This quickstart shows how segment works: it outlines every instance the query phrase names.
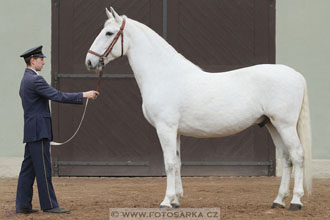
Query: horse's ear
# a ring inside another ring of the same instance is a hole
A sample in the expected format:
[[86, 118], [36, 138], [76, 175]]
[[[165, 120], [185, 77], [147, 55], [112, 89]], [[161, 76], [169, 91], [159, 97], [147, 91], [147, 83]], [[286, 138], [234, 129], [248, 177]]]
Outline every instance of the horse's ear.
[[111, 12], [113, 16], [118, 23], [121, 23], [121, 18], [117, 13], [111, 6], [110, 8]]
[[109, 19], [113, 18], [113, 17], [110, 11], [106, 8], [105, 7], [106, 11], [106, 14], [108, 18]]

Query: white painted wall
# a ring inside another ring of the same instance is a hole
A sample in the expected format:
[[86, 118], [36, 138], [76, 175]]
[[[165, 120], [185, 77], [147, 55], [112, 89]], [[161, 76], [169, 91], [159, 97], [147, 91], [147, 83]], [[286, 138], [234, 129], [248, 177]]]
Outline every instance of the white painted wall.
[[277, 63], [285, 64], [291, 66], [303, 74], [307, 80], [311, 113], [313, 137], [313, 158], [318, 159], [330, 159], [330, 65], [330, 0], [277, 0], [276, 25], [276, 59]]
[[10, 0], [1, 2], [0, 13], [1, 17], [0, 22], [0, 37], [1, 35], [0, 46], [1, 50], [0, 55], [1, 64], [0, 83], [1, 104], [0, 115], [0, 156], [22, 156], [24, 145], [22, 144], [23, 136], [23, 113], [21, 105], [21, 101], [18, 93], [21, 79], [26, 65], [23, 58], [18, 57], [26, 50], [35, 46], [44, 45], [43, 53], [47, 56], [45, 67], [41, 73], [49, 82], [50, 78], [50, 57], [51, 35], [51, 9], [50, 1], [40, 0]]
[[0, 58], [1, 62], [0, 85], [1, 102], [0, 113], [0, 176], [6, 175], [7, 176], [18, 175], [19, 168], [23, 157], [24, 150], [24, 146], [22, 142], [23, 138], [23, 113], [21, 105], [21, 101], [18, 93], [21, 79], [23, 75], [25, 67], [24, 60], [19, 57], [24, 51], [35, 46], [41, 45], [45, 46], [43, 51], [46, 56], [46, 65], [41, 73], [50, 83], [50, 67], [51, 27], [51, 0], [11, 0], [1, 2], [0, 13], [1, 18], [0, 21]]
[[[313, 171], [314, 177], [330, 177], [330, 110], [330, 37], [330, 0], [276, 0], [276, 62], [293, 67], [304, 75], [307, 81], [311, 114], [313, 138], [313, 145], [312, 149], [313, 157]], [[281, 174], [280, 170], [277, 174]]]

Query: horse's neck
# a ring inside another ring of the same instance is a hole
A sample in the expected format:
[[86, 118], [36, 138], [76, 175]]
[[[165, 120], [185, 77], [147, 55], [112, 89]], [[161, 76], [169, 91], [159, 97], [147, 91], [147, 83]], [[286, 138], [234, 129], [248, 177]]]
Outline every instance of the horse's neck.
[[148, 27], [140, 23], [130, 19], [128, 23], [128, 33], [131, 41], [129, 51], [127, 55], [133, 72], [141, 90], [146, 86], [159, 83], [160, 79], [170, 78], [176, 78], [178, 74], [185, 74], [185, 70], [189, 69], [191, 74], [195, 71], [201, 71], [198, 67], [186, 59], [162, 38], [156, 33]]

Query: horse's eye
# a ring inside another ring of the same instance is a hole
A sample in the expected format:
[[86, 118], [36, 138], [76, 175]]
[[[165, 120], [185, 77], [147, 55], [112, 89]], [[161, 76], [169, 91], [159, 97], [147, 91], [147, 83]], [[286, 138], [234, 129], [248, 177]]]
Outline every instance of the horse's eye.
[[111, 32], [106, 32], [106, 36], [110, 36], [114, 34]]

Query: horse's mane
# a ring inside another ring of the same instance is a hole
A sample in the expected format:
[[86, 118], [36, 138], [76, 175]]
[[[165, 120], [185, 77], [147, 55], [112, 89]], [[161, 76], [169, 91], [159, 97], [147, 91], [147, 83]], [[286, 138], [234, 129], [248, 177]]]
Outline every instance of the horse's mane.
[[201, 70], [201, 68], [196, 65], [189, 60], [187, 59], [181, 54], [171, 45], [162, 37], [157, 33], [149, 27], [146, 25], [137, 21], [130, 19], [137, 27], [146, 33], [145, 35], [148, 39], [150, 43], [152, 43], [154, 47], [158, 47], [165, 48], [166, 52], [171, 54], [167, 54], [170, 56], [176, 57], [180, 63], [181, 62], [188, 63]]
[[[125, 16], [126, 19], [129, 19], [129, 22], [132, 22], [136, 28], [138, 28], [142, 33], [143, 31], [144, 35], [153, 46], [153, 48], [159, 48], [163, 50], [165, 49], [168, 56], [176, 58], [178, 62], [189, 64], [200, 70], [202, 69], [187, 59], [181, 54], [163, 38], [157, 33], [156, 32], [146, 25], [135, 20], [131, 19], [130, 19]], [[104, 26], [106, 26], [110, 24], [114, 20], [110, 19], [105, 22]]]

